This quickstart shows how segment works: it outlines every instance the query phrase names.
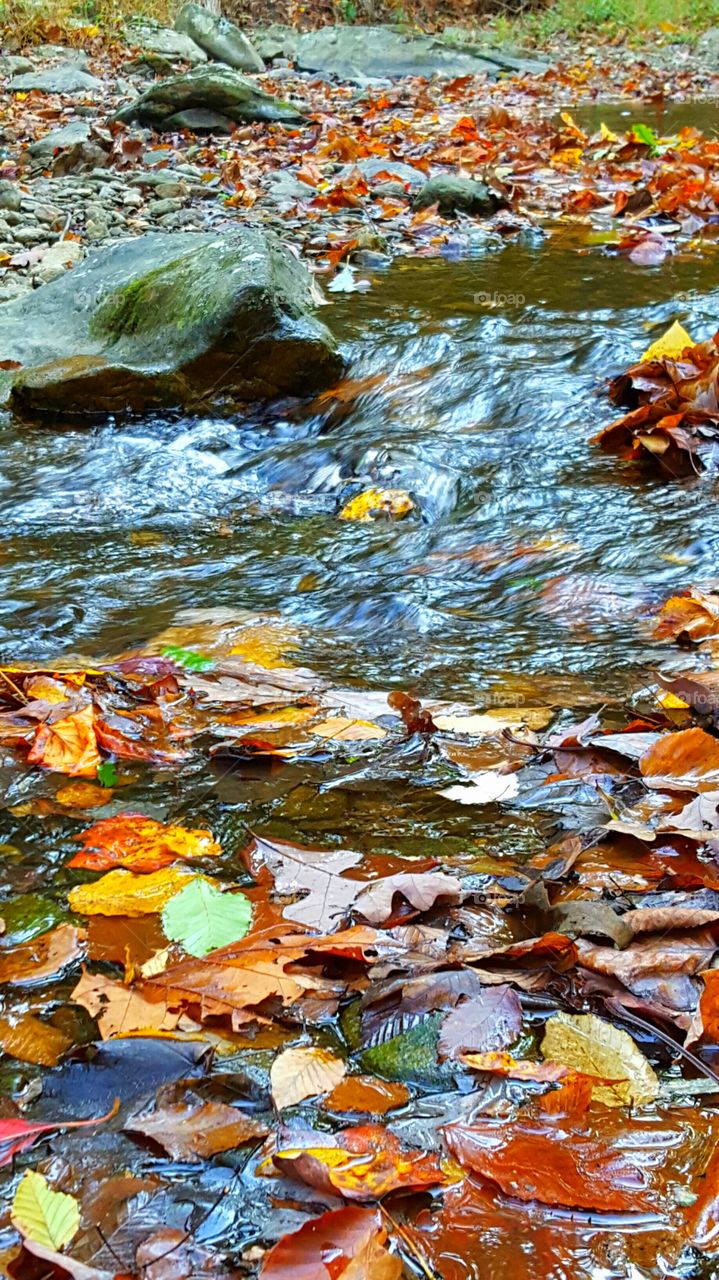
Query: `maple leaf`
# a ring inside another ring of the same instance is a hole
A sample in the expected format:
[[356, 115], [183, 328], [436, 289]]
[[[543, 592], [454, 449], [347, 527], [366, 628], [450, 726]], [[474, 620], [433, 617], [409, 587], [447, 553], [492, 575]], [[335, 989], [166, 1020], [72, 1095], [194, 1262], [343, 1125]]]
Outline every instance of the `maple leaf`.
[[80, 710], [53, 721], [47, 720], [37, 728], [28, 757], [29, 762], [73, 776], [94, 777], [101, 763], [94, 723], [94, 710], [91, 704]]

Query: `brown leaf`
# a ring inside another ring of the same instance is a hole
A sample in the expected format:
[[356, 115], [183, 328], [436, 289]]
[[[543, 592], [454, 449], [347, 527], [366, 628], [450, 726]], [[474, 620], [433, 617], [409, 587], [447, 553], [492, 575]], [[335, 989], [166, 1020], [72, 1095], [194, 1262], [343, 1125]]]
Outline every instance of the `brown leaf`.
[[58, 1028], [49, 1023], [44, 1022], [30, 1013], [25, 1013], [17, 1017], [0, 1017], [0, 1045], [5, 1052], [18, 1060], [50, 1067], [55, 1066], [63, 1055], [72, 1045], [72, 1040]]
[[416, 911], [427, 911], [439, 900], [449, 903], [459, 903], [463, 896], [463, 884], [457, 877], [439, 872], [400, 873], [382, 878], [360, 887], [354, 903], [354, 910], [371, 924], [380, 925], [392, 915], [395, 896], [400, 896], [406, 899]]
[[719, 786], [719, 741], [698, 727], [663, 735], [640, 759], [640, 770], [648, 786], [656, 788], [705, 791]]
[[348, 915], [357, 895], [363, 887], [362, 883], [344, 878], [341, 873], [359, 864], [362, 855], [348, 850], [324, 850], [256, 837], [244, 856], [253, 867], [264, 866], [271, 872], [278, 892], [287, 895], [303, 895], [296, 901], [283, 909], [285, 917], [314, 929], [326, 931], [339, 928]]
[[98, 766], [102, 763], [98, 748], [94, 725], [94, 709], [90, 703], [80, 710], [58, 719], [52, 723], [48, 720], [38, 726], [28, 758], [28, 762], [39, 764], [46, 768], [58, 771], [71, 776], [95, 776]]
[[59, 974], [84, 955], [86, 934], [68, 923], [62, 925], [12, 949], [0, 952], [0, 982], [17, 984], [36, 983]]
[[294, 1106], [305, 1099], [328, 1093], [344, 1078], [346, 1068], [345, 1063], [325, 1049], [313, 1045], [287, 1049], [275, 1058], [270, 1071], [272, 1094], [275, 1105], [279, 1110]]
[[440, 1057], [444, 1059], [457, 1059], [464, 1050], [481, 1053], [501, 1049], [515, 1040], [520, 1031], [522, 1022], [522, 1008], [518, 997], [512, 988], [506, 985], [498, 985], [483, 989], [477, 995], [460, 1003], [443, 1021], [440, 1029], [438, 1045]]
[[436, 1154], [404, 1149], [394, 1135], [379, 1125], [367, 1125], [341, 1131], [333, 1140], [324, 1134], [316, 1134], [316, 1146], [308, 1146], [313, 1136], [309, 1134], [303, 1147], [280, 1149], [273, 1155], [273, 1162], [279, 1170], [319, 1190], [341, 1195], [348, 1200], [375, 1200], [399, 1188], [416, 1190], [444, 1183], [447, 1179]]
[[129, 1131], [140, 1133], [156, 1141], [173, 1159], [198, 1162], [266, 1135], [267, 1127], [227, 1104], [215, 1100], [206, 1102], [190, 1092], [179, 1097], [172, 1086], [166, 1091], [161, 1091], [155, 1108], [149, 1112], [142, 1112], [132, 1117], [125, 1126]]
[[137, 813], [123, 813], [101, 820], [75, 838], [82, 843], [83, 849], [70, 860], [68, 866], [103, 871], [116, 867], [123, 867], [136, 872], [149, 873], [162, 869], [176, 860], [219, 856], [222, 850], [209, 831], [202, 829], [191, 829], [164, 823]]
[[97, 1020], [100, 1033], [103, 1039], [140, 1033], [149, 1034], [174, 1031], [178, 1023], [180, 1015], [179, 1009], [171, 1010], [159, 992], [136, 987], [132, 988], [102, 975], [85, 972], [71, 994], [71, 999], [82, 1006]]
[[283, 1237], [265, 1257], [260, 1275], [262, 1280], [400, 1280], [403, 1270], [401, 1259], [388, 1253], [384, 1246], [387, 1236], [378, 1210], [363, 1209], [358, 1206], [346, 1206], [305, 1223], [299, 1230]]
[[354, 1112], [381, 1115], [404, 1105], [410, 1098], [409, 1090], [402, 1083], [385, 1081], [374, 1077], [364, 1075], [346, 1076], [321, 1103], [324, 1110], [341, 1113]]

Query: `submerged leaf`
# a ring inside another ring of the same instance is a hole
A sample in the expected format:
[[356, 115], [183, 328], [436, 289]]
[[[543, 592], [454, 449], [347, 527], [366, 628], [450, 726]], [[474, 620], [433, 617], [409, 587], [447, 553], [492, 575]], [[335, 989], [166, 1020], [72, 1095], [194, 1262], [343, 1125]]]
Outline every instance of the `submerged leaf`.
[[354, 1206], [346, 1206], [305, 1223], [296, 1231], [281, 1238], [265, 1257], [260, 1275], [261, 1280], [340, 1280], [351, 1275], [351, 1280], [399, 1280], [403, 1272], [402, 1262], [399, 1258], [388, 1253], [384, 1246], [387, 1238], [379, 1212]]
[[547, 1020], [541, 1047], [542, 1055], [549, 1061], [562, 1064], [580, 1073], [595, 1076], [612, 1083], [598, 1084], [594, 1091], [594, 1097], [609, 1106], [637, 1105], [653, 1101], [659, 1093], [659, 1082], [652, 1068], [627, 1032], [591, 1014], [572, 1015], [559, 1013]]
[[38, 726], [28, 758], [29, 762], [72, 776], [95, 777], [97, 769], [101, 764], [94, 724], [94, 707], [90, 704], [80, 710], [51, 723], [47, 721]]
[[159, 912], [172, 897], [197, 877], [192, 872], [171, 867], [146, 875], [139, 875], [120, 869], [109, 872], [94, 883], [81, 885], [70, 891], [68, 900], [72, 910], [82, 914], [135, 917]]

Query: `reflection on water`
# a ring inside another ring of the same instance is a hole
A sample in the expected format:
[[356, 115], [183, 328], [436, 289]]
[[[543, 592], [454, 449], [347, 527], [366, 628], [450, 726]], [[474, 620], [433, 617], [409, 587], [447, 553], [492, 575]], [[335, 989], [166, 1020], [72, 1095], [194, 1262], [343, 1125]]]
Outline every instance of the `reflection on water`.
[[[306, 626], [311, 659], [337, 675], [412, 682], [437, 692], [477, 695], [496, 671], [589, 672], [600, 687], [647, 653], [640, 621], [648, 606], [672, 587], [713, 573], [718, 563], [714, 481], [709, 477], [668, 485], [638, 475], [589, 447], [589, 434], [613, 414], [600, 392], [604, 378], [631, 360], [676, 313], [696, 336], [716, 328], [716, 293], [707, 292], [702, 260], [669, 259], [660, 271], [636, 268], [593, 247], [577, 253], [576, 228], [557, 229], [547, 242], [488, 250], [470, 261], [413, 260], [372, 276], [372, 292], [336, 298], [325, 313], [351, 358], [355, 395], [301, 409], [294, 405], [256, 419], [167, 418], [86, 428], [31, 428], [4, 421], [0, 470], [2, 607], [0, 645], [5, 656], [36, 658], [70, 650], [94, 654], [115, 652], [157, 631], [181, 608], [214, 605], [277, 608]], [[411, 489], [423, 516], [403, 523], [359, 525], [336, 520], [339, 503], [368, 482]]]

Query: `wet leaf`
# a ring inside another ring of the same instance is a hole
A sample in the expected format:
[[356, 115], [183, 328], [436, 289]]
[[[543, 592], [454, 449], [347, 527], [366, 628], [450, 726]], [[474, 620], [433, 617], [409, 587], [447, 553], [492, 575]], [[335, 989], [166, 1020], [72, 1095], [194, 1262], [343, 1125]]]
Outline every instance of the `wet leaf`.
[[388, 1253], [384, 1246], [387, 1237], [378, 1211], [349, 1206], [325, 1214], [304, 1224], [299, 1230], [283, 1237], [265, 1257], [260, 1275], [262, 1280], [344, 1280], [400, 1280], [403, 1270], [400, 1259]]
[[401, 519], [408, 515], [416, 506], [407, 492], [400, 490], [371, 488], [362, 492], [345, 504], [338, 515], [340, 519], [348, 521], [368, 522], [374, 519], [383, 518]]
[[488, 1120], [471, 1126], [451, 1125], [444, 1131], [448, 1150], [460, 1164], [496, 1184], [511, 1198], [551, 1205], [608, 1212], [639, 1212], [651, 1208], [645, 1177], [641, 1168], [631, 1162], [623, 1152], [588, 1136], [584, 1132], [552, 1131], [539, 1124]]
[[381, 1115], [404, 1105], [410, 1098], [409, 1090], [402, 1083], [385, 1081], [375, 1077], [360, 1075], [346, 1076], [322, 1102], [323, 1109], [331, 1112], [346, 1113], [354, 1112]]
[[84, 955], [85, 947], [85, 934], [70, 924], [62, 924], [56, 928], [12, 949], [0, 952], [0, 983], [23, 984], [38, 984], [63, 972]]
[[638, 1105], [653, 1101], [659, 1093], [659, 1082], [652, 1068], [627, 1032], [591, 1014], [573, 1015], [558, 1013], [547, 1020], [541, 1051], [546, 1060], [562, 1064], [582, 1074], [596, 1076], [616, 1083], [596, 1086], [593, 1096], [608, 1106]]
[[322, 1095], [331, 1092], [344, 1077], [346, 1069], [345, 1063], [325, 1049], [313, 1046], [288, 1048], [274, 1059], [270, 1072], [273, 1099], [278, 1111], [294, 1106], [305, 1099]]
[[179, 1009], [171, 1011], [159, 992], [152, 990], [148, 992], [138, 987], [131, 988], [101, 974], [90, 974], [85, 972], [70, 996], [72, 1000], [83, 1007], [96, 1019], [103, 1039], [121, 1035], [148, 1034], [174, 1031], [180, 1016]]
[[145, 875], [137, 875], [129, 871], [119, 869], [109, 872], [94, 883], [81, 885], [71, 890], [68, 896], [70, 907], [79, 914], [135, 917], [159, 912], [172, 897], [197, 877], [191, 872], [172, 867]]
[[457, 1059], [463, 1051], [483, 1053], [504, 1048], [518, 1037], [522, 1023], [522, 1008], [516, 992], [508, 985], [497, 985], [486, 989], [459, 1004], [443, 1020], [439, 1036], [439, 1051], [442, 1058]]
[[173, 1159], [198, 1162], [266, 1136], [267, 1127], [239, 1110], [216, 1100], [205, 1102], [199, 1097], [190, 1093], [175, 1099], [173, 1086], [161, 1094], [156, 1105], [151, 1111], [140, 1113], [130, 1118], [125, 1127], [129, 1131], [139, 1133], [158, 1142]]
[[273, 1162], [280, 1171], [298, 1179], [317, 1189], [341, 1195], [347, 1199], [362, 1201], [378, 1199], [396, 1189], [417, 1189], [440, 1185], [447, 1180], [436, 1155], [403, 1148], [395, 1136], [377, 1124], [340, 1131], [334, 1144], [322, 1145], [323, 1135], [317, 1134], [317, 1145], [312, 1147], [279, 1149], [273, 1156]]
[[372, 924], [379, 925], [391, 916], [396, 898], [404, 898], [417, 911], [427, 911], [439, 901], [446, 905], [462, 901], [463, 891], [462, 883], [457, 877], [439, 872], [419, 873], [400, 873], [382, 878], [360, 888], [354, 903], [355, 912]]
[[543, 1083], [556, 1082], [566, 1079], [571, 1074], [569, 1068], [554, 1062], [541, 1063], [529, 1060], [513, 1058], [510, 1054], [503, 1052], [490, 1051], [482, 1053], [462, 1052], [460, 1058], [462, 1062], [473, 1070], [488, 1072], [514, 1079]]
[[180, 943], [189, 954], [200, 957], [240, 939], [248, 932], [252, 917], [252, 904], [242, 892], [223, 893], [207, 880], [196, 877], [166, 902], [162, 911], [162, 925], [167, 938]]
[[43, 1176], [35, 1171], [27, 1170], [23, 1176], [13, 1199], [11, 1214], [13, 1224], [23, 1235], [52, 1250], [60, 1250], [73, 1239], [80, 1227], [80, 1215], [78, 1203], [72, 1196], [52, 1190]]
[[25, 1013], [18, 1017], [0, 1017], [0, 1046], [6, 1053], [20, 1061], [28, 1062], [50, 1067], [55, 1066], [62, 1056], [72, 1045], [72, 1040], [58, 1028], [36, 1017], [30, 1013]]
[[317, 929], [330, 930], [339, 927], [363, 886], [361, 882], [345, 879], [342, 874], [360, 862], [360, 855], [352, 851], [314, 849], [256, 837], [247, 855], [252, 865], [266, 866], [272, 874], [278, 893], [289, 895], [303, 894], [297, 902], [285, 907], [282, 914], [287, 918]]
[[[641, 358], [642, 363], [667, 358], [676, 359], [680, 357], [685, 349], [695, 345], [692, 338], [678, 321], [674, 320], [669, 329], [644, 352]], [[635, 133], [647, 126], [634, 126]]]
[[47, 721], [38, 726], [27, 761], [72, 776], [94, 777], [101, 762], [94, 725], [94, 710], [91, 704], [51, 723]]
[[136, 813], [123, 813], [112, 817], [103, 819], [76, 837], [84, 848], [70, 860], [69, 866], [101, 871], [121, 866], [137, 872], [148, 873], [162, 869], [176, 860], [219, 856], [222, 850], [209, 831], [166, 824]]
[[652, 787], [701, 791], [719, 787], [719, 741], [699, 728], [692, 728], [663, 736], [640, 758], [640, 770], [647, 784]]
[[109, 803], [112, 798], [113, 793], [111, 789], [89, 782], [79, 781], [62, 786], [54, 795], [57, 802], [68, 808], [90, 809], [101, 807]]

